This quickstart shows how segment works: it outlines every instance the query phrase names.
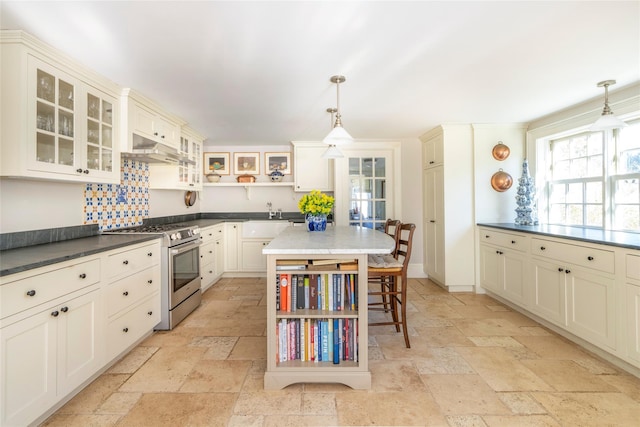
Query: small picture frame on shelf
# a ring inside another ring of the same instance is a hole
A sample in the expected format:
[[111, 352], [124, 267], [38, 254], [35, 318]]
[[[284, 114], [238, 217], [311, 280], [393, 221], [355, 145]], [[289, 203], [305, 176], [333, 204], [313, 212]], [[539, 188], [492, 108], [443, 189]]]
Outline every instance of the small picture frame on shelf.
[[253, 174], [260, 174], [260, 163], [259, 159], [260, 155], [256, 152], [234, 152], [234, 174], [238, 175]]
[[203, 167], [203, 171], [205, 175], [209, 174], [228, 175], [230, 174], [230, 152], [205, 152], [204, 155]]
[[265, 152], [265, 174], [268, 175], [276, 170], [280, 172], [284, 175], [291, 175], [291, 152]]

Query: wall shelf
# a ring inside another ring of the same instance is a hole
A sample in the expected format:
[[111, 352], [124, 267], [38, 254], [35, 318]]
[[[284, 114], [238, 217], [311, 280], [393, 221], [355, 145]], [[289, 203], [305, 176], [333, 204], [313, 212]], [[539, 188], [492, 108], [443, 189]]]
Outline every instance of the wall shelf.
[[246, 196], [247, 200], [251, 200], [251, 187], [292, 187], [296, 184], [293, 182], [257, 182], [249, 183], [227, 182], [218, 182], [216, 183], [203, 183], [203, 187], [243, 187], [246, 192]]

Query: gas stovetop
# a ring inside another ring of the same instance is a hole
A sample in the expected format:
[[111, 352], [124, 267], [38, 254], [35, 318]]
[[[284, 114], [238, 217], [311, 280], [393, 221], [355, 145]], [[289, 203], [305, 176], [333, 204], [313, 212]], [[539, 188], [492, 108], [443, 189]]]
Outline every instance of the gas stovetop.
[[199, 227], [183, 224], [151, 224], [140, 226], [116, 229], [104, 230], [102, 234], [118, 234], [122, 233], [133, 234], [155, 234], [164, 235], [171, 243], [173, 245], [197, 239], [200, 232]]

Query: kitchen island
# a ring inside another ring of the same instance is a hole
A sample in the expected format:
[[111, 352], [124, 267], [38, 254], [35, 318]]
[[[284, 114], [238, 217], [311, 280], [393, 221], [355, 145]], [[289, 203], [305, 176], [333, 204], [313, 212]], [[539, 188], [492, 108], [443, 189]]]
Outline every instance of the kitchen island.
[[309, 232], [303, 227], [290, 227], [282, 232], [262, 250], [267, 256], [267, 367], [264, 378], [264, 389], [280, 389], [295, 383], [341, 383], [356, 389], [369, 389], [371, 385], [371, 375], [368, 369], [367, 336], [367, 254], [390, 254], [395, 246], [394, 239], [382, 232], [362, 227], [337, 226], [328, 228], [325, 232]]

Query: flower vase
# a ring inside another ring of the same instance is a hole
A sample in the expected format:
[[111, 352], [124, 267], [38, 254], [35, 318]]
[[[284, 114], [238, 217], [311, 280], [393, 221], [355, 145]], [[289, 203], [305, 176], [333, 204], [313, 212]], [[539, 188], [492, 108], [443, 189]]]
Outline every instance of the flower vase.
[[312, 214], [308, 213], [305, 217], [305, 222], [307, 231], [319, 231], [321, 232], [326, 230], [327, 218], [327, 214]]

